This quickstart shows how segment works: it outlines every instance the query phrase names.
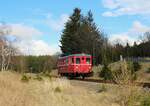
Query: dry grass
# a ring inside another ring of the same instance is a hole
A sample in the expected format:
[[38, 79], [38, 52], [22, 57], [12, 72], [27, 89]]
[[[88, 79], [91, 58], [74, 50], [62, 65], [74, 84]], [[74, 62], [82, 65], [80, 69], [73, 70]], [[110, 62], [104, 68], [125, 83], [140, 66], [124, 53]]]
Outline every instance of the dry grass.
[[[136, 71], [137, 75], [137, 80], [135, 81], [142, 82], [142, 81], [145, 82], [150, 82], [150, 73], [145, 72], [150, 68], [150, 63], [147, 63], [143, 62], [145, 63], [141, 62], [140, 65], [141, 65], [141, 69], [137, 72]], [[122, 62], [118, 61], [120, 62], [116, 62], [109, 65], [110, 69], [114, 72], [120, 68], [120, 66], [124, 65], [124, 62]]]
[[141, 63], [141, 68], [139, 72], [137, 73], [138, 75], [138, 79], [136, 79], [140, 82], [141, 81], [147, 82], [150, 82], [150, 73], [147, 73], [147, 72], [150, 67], [150, 63]]
[[[64, 78], [58, 79], [53, 79], [53, 77], [50, 81], [49, 79], [44, 77], [42, 81], [34, 80], [34, 78], [32, 78], [27, 82], [23, 82], [19, 79], [21, 79], [21, 75], [16, 73], [8, 72], [0, 72], [0, 106], [122, 106], [122, 102], [126, 102], [133, 92], [133, 90], [131, 89], [127, 89], [130, 87], [122, 88], [120, 86], [108, 85], [104, 85], [106, 90], [103, 90], [103, 91], [99, 93], [96, 91], [91, 91], [82, 87], [78, 86], [74, 86], [69, 83], [72, 83], [68, 80]], [[135, 92], [136, 91], [135, 93], [139, 92], [136, 88]], [[56, 93], [56, 89], [58, 90]]]
[[[98, 93], [89, 91], [86, 89], [85, 89], [78, 87], [71, 86], [70, 82], [66, 79], [65, 78], [59, 79], [54, 79], [50, 80], [45, 78], [45, 79], [41, 81], [33, 80], [35, 79], [30, 79], [29, 82], [23, 82], [19, 79], [21, 79], [21, 75], [16, 73], [8, 72], [0, 72], [0, 106], [85, 106], [116, 106], [115, 103], [112, 103], [110, 102], [106, 99], [104, 98], [109, 98], [112, 96], [108, 93]], [[62, 91], [58, 92], [55, 92], [55, 89], [58, 88]]]

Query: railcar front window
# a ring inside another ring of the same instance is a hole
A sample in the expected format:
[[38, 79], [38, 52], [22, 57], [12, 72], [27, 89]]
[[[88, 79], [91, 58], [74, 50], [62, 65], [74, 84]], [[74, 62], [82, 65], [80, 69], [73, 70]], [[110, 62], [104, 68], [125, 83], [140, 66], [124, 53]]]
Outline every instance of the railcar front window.
[[66, 64], [68, 64], [68, 59], [66, 59]]
[[86, 63], [89, 64], [90, 64], [90, 58], [86, 58]]
[[76, 64], [80, 64], [80, 58], [76, 58]]

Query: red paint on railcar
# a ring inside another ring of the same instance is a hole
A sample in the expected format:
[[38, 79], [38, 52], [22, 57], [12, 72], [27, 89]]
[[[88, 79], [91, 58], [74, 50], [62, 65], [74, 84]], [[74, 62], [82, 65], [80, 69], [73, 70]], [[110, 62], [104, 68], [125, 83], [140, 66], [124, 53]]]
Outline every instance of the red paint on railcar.
[[61, 57], [59, 57], [57, 66], [58, 68], [58, 74], [64, 75], [79, 76], [87, 77], [92, 75], [92, 56], [87, 54], [74, 54], [70, 55]]

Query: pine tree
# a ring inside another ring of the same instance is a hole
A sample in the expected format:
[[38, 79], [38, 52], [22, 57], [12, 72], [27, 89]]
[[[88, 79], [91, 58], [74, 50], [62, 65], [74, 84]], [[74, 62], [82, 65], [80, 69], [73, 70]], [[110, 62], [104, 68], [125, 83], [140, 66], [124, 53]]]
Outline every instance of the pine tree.
[[105, 80], [112, 80], [113, 79], [113, 75], [111, 71], [108, 67], [108, 66], [104, 64], [104, 65], [99, 75], [99, 76]]
[[128, 42], [127, 43], [125, 48], [126, 56], [129, 57], [130, 57], [130, 46]]
[[81, 10], [77, 8], [76, 9], [75, 7], [74, 12], [70, 17], [68, 22], [66, 23], [65, 28], [63, 31], [63, 34], [62, 32], [60, 43], [61, 41], [61, 46], [60, 46], [63, 53], [68, 54], [79, 52], [79, 49], [76, 47], [80, 46], [76, 43], [78, 40], [76, 35], [75, 37], [75, 35], [78, 30], [80, 26], [81, 12], [80, 14]]
[[131, 51], [132, 51], [132, 56], [134, 57], [138, 57], [138, 46], [136, 42], [134, 42], [134, 44]]
[[104, 41], [104, 34], [100, 32], [98, 28], [94, 22], [93, 15], [91, 11], [89, 11], [87, 15], [88, 16], [82, 16], [81, 20], [81, 24], [79, 29], [76, 34], [78, 37], [78, 44], [81, 46], [77, 48], [80, 48], [81, 52], [87, 53], [92, 55], [94, 57], [93, 62], [95, 64], [101, 63], [102, 61], [102, 48]]
[[67, 22], [64, 30], [62, 35], [61, 36], [61, 41], [60, 39], [61, 45], [62, 46], [60, 46], [63, 53], [67, 54], [78, 53], [85, 53], [90, 54], [95, 57], [96, 61], [96, 65], [97, 64], [101, 62], [102, 55], [101, 54], [101, 49], [103, 45], [104, 39], [104, 34], [101, 32], [100, 32], [98, 28], [94, 22], [93, 15], [91, 11], [90, 10], [86, 16], [81, 15], [81, 10], [77, 8], [75, 10], [74, 8], [74, 13], [70, 16], [70, 20]]

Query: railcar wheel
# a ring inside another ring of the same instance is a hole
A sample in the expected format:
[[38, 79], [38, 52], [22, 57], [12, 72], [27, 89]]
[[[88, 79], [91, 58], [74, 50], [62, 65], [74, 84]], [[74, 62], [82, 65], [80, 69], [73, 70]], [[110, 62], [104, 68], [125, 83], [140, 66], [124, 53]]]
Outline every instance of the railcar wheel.
[[63, 76], [63, 73], [59, 74], [62, 76]]
[[83, 75], [81, 76], [83, 80], [85, 79], [85, 75]]
[[69, 73], [67, 76], [67, 77], [69, 80], [73, 79], [74, 76], [73, 75]]
[[75, 77], [71, 76], [66, 77], [70, 80], [75, 79], [73, 78]]

